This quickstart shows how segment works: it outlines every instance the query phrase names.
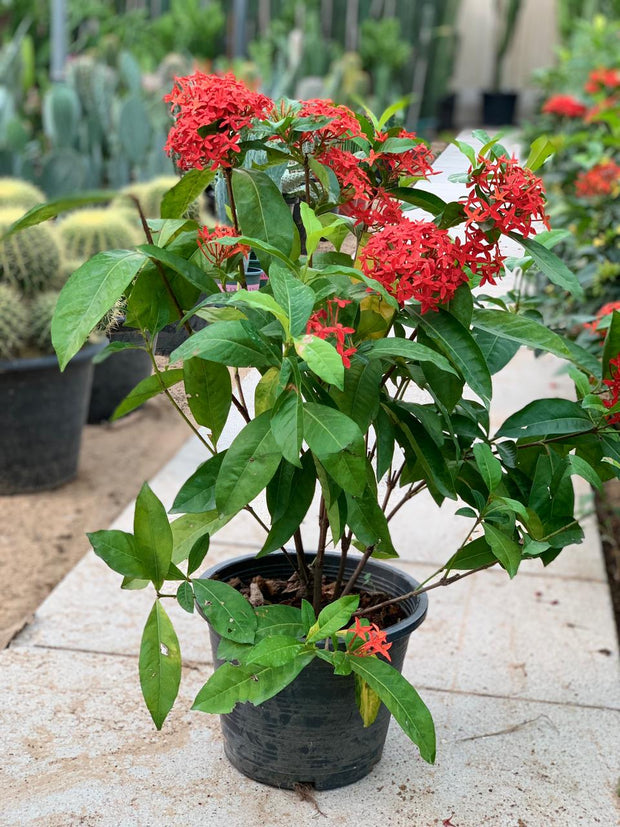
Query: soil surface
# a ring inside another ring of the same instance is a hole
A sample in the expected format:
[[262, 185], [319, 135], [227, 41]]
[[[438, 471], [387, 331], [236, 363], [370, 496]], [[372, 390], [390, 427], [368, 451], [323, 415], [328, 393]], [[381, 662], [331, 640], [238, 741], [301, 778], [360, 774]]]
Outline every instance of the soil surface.
[[3, 584], [3, 599], [0, 605], [0, 648], [4, 648], [15, 634], [23, 627], [46, 596], [90, 548], [85, 532], [107, 528], [130, 501], [135, 499], [143, 482], [154, 476], [190, 435], [189, 429], [166, 399], [158, 397], [150, 401], [140, 409], [117, 422], [86, 426], [83, 435], [78, 474], [75, 480], [55, 490], [32, 494], [0, 497], [0, 580]]
[[602, 493], [596, 496], [596, 506], [608, 578], [615, 615], [618, 638], [620, 642], [620, 480], [614, 479], [606, 483]]

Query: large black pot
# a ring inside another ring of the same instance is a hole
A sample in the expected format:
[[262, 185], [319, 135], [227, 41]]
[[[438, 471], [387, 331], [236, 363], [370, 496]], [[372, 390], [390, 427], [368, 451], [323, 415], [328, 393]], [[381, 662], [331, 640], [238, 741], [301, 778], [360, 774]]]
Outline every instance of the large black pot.
[[54, 488], [72, 479], [76, 475], [82, 429], [86, 419], [93, 371], [92, 358], [105, 344], [101, 343], [86, 346], [72, 359], [62, 374], [55, 355], [0, 362], [0, 494], [18, 494]]
[[[95, 365], [87, 420], [89, 424], [96, 424], [108, 420], [118, 405], [137, 384], [151, 374], [152, 365], [149, 353], [142, 349], [128, 349], [112, 354], [102, 362]], [[122, 326], [108, 334], [111, 342], [127, 342], [138, 345], [144, 344], [140, 331]]]
[[517, 98], [517, 93], [509, 92], [483, 92], [483, 124], [489, 126], [506, 126], [515, 124], [515, 117]]
[[[390, 712], [382, 705], [374, 723], [365, 729], [355, 701], [355, 684], [353, 675], [337, 677], [329, 664], [317, 658], [287, 687], [275, 697], [258, 706], [248, 703], [238, 704], [232, 712], [221, 716], [225, 753], [232, 764], [246, 776], [272, 786], [291, 789], [298, 783], [309, 784], [320, 790], [346, 786], [364, 777], [381, 758], [390, 718]], [[273, 554], [258, 560], [252, 555], [219, 564], [202, 576], [227, 581], [234, 577], [249, 579], [258, 573], [265, 577], [288, 577], [292, 570], [283, 554]], [[402, 602], [408, 617], [387, 630], [392, 665], [401, 671], [410, 635], [425, 619], [428, 597], [424, 594]], [[412, 591], [419, 584], [405, 573], [385, 564], [371, 560], [366, 567], [371, 587], [394, 596]], [[327, 554], [325, 560], [325, 574], [335, 579], [340, 558], [338, 554]], [[211, 643], [216, 665], [222, 664], [216, 656], [220, 638], [210, 626]], [[357, 559], [347, 561], [347, 576], [353, 572]], [[313, 554], [306, 557], [311, 562]]]

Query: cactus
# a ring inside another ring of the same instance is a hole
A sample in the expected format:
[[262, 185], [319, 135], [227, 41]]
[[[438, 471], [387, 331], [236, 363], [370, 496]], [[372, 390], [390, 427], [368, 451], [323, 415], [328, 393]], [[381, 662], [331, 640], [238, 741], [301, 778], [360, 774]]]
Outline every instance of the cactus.
[[[131, 195], [138, 199], [147, 218], [159, 218], [162, 199], [166, 192], [180, 180], [174, 176], [160, 176], [146, 183], [134, 183], [124, 189], [125, 195], [121, 195], [114, 199], [112, 205], [124, 210], [132, 210], [135, 217], [138, 217], [134, 204], [126, 195]], [[188, 208], [185, 213], [185, 217], [199, 221], [206, 224], [215, 223], [215, 219], [208, 215], [201, 215], [200, 203], [197, 198]]]
[[72, 147], [76, 135], [81, 112], [80, 102], [76, 91], [71, 87], [61, 83], [57, 83], [52, 85], [46, 93], [43, 100], [43, 124], [45, 133], [49, 138], [53, 145], [59, 148], [65, 148]]
[[58, 291], [51, 290], [43, 292], [34, 297], [30, 303], [28, 310], [28, 330], [30, 343], [44, 354], [53, 353], [53, 348], [51, 338], [51, 323], [58, 297]]
[[[0, 283], [9, 284], [17, 288], [27, 297], [47, 289], [56, 284], [62, 269], [62, 250], [53, 228], [42, 223], [19, 232], [0, 242]], [[0, 236], [16, 220], [24, 213], [21, 209], [0, 208]]]
[[18, 290], [11, 285], [0, 283], [0, 359], [10, 359], [18, 357], [25, 347], [27, 342], [28, 314], [24, 301]]
[[79, 265], [99, 252], [110, 249], [122, 249], [134, 246], [139, 240], [126, 212], [120, 209], [104, 208], [90, 208], [73, 212], [59, 224], [58, 231], [63, 244], [68, 261]]
[[29, 182], [17, 178], [5, 177], [0, 177], [0, 209], [9, 208], [18, 208], [24, 212], [45, 201], [45, 196], [42, 191]]

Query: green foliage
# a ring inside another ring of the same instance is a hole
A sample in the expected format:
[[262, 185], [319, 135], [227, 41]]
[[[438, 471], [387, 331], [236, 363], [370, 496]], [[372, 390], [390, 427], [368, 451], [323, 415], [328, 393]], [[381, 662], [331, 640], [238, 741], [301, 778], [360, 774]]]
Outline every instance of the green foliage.
[[[31, 296], [56, 284], [62, 268], [62, 250], [53, 227], [46, 225], [37, 225], [0, 241], [0, 282], [15, 286], [27, 296]], [[20, 209], [3, 207], [0, 211], [0, 238], [23, 213]]]

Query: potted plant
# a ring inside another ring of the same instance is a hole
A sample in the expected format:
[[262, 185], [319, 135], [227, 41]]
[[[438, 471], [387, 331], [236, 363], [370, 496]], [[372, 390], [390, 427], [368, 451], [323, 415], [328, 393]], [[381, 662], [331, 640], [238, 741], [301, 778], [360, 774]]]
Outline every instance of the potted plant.
[[[426, 592], [495, 565], [514, 577], [524, 559], [550, 563], [565, 545], [581, 540], [570, 476], [579, 474], [593, 481], [618, 474], [620, 443], [608, 420], [620, 408], [607, 394], [599, 360], [548, 330], [512, 292], [502, 300], [472, 290], [503, 276], [502, 236], [509, 235], [555, 280], [579, 291], [577, 280], [535, 236], [535, 221], [545, 221], [543, 187], [534, 173], [536, 150], [524, 168], [486, 135], [481, 151], [459, 144], [470, 162], [466, 197], [447, 204], [423, 186], [432, 172], [428, 147], [405, 129], [387, 127], [390, 111], [378, 120], [323, 101], [274, 102], [243, 87], [233, 78], [196, 74], [178, 80], [169, 98], [175, 122], [166, 145], [186, 174], [164, 199], [165, 220], [145, 222], [146, 245], [98, 254], [72, 274], [59, 299], [51, 330], [61, 365], [66, 365], [98, 320], [123, 293], [148, 350], [174, 310], [183, 324], [198, 311], [210, 321], [171, 353], [172, 366], [151, 376], [148, 392], [171, 396], [205, 450], [205, 460], [181, 487], [169, 515], [146, 483], [137, 498], [133, 532], [99, 530], [89, 535], [96, 554], [123, 577], [125, 587], [154, 586], [155, 600], [142, 637], [139, 672], [145, 702], [160, 729], [177, 695], [181, 674], [180, 644], [163, 605], [168, 598], [208, 619], [218, 667], [195, 698], [194, 709], [221, 714], [227, 755], [240, 770], [258, 780], [287, 788], [302, 780], [322, 788], [349, 783], [366, 774], [380, 757], [390, 712], [429, 762], [436, 756], [432, 717], [419, 695], [399, 672], [408, 636], [425, 618]], [[390, 535], [390, 519], [422, 490], [438, 504], [459, 499], [471, 529], [434, 577], [419, 585], [382, 560], [398, 557]], [[489, 429], [492, 377], [524, 343], [570, 361], [578, 399], [539, 399], [509, 417], [495, 433]], [[266, 529], [260, 552], [195, 576], [208, 558], [210, 537], [244, 510]], [[218, 174], [227, 186], [232, 227], [216, 236], [182, 217], [188, 202]], [[299, 213], [307, 235], [305, 254], [288, 204], [265, 168], [298, 164], [306, 181]], [[223, 293], [214, 279], [249, 246], [270, 278], [258, 291], [246, 290], [243, 262], [235, 264], [240, 290]], [[217, 445], [233, 405], [245, 422], [227, 449]], [[253, 407], [246, 399], [238, 369], [251, 368], [258, 378]], [[317, 539], [308, 543], [305, 520], [315, 496], [319, 502]], [[270, 517], [264, 522], [252, 504], [264, 492]], [[420, 207], [429, 215], [408, 219], [402, 204]], [[184, 391], [191, 417], [175, 399]], [[20, 225], [39, 220], [35, 210]]]
[[495, 14], [498, 33], [494, 53], [492, 82], [490, 90], [483, 92], [483, 124], [490, 126], [514, 125], [514, 120], [517, 97], [517, 92], [502, 90], [504, 62], [516, 30], [516, 26], [522, 6], [522, 0], [495, 0]]
[[[60, 373], [51, 342], [51, 320], [63, 277], [62, 249], [53, 227], [38, 225], [0, 241], [0, 418], [0, 494], [16, 494], [53, 488], [71, 479], [76, 474], [82, 429], [85, 422], [92, 375], [92, 359], [102, 345], [90, 344], [75, 354], [66, 373]], [[0, 238], [23, 212], [21, 207], [0, 208]], [[2, 189], [10, 194], [14, 204], [22, 191], [31, 198], [31, 189], [5, 179]]]

